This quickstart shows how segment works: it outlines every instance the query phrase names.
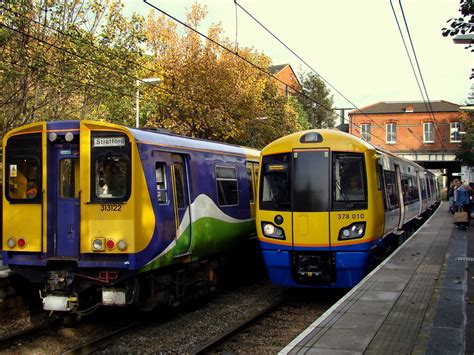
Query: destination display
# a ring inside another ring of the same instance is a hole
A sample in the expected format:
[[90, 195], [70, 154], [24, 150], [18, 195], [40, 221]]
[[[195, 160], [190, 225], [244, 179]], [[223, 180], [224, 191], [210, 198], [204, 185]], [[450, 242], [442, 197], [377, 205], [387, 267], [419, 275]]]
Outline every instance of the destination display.
[[93, 139], [93, 147], [114, 147], [125, 146], [125, 137], [97, 137]]

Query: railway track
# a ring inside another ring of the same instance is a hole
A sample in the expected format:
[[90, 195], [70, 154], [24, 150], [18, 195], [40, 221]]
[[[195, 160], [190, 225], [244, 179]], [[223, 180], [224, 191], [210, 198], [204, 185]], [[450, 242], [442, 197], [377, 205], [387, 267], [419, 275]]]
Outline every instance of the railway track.
[[238, 324], [228, 329], [220, 335], [211, 340], [195, 351], [194, 354], [204, 354], [210, 352], [225, 341], [237, 334], [244, 331], [246, 329], [262, 318], [266, 316], [285, 303], [285, 299], [282, 298], [260, 311], [254, 314], [254, 315]]
[[73, 348], [63, 352], [62, 354], [66, 355], [89, 354], [102, 349], [112, 343], [118, 338], [125, 333], [146, 323], [146, 320], [139, 320], [106, 334], [79, 345], [78, 345]]
[[11, 347], [19, 343], [33, 339], [39, 337], [43, 334], [49, 331], [58, 329], [63, 326], [63, 321], [59, 319], [53, 321], [23, 330], [7, 336], [0, 339], [0, 351]]

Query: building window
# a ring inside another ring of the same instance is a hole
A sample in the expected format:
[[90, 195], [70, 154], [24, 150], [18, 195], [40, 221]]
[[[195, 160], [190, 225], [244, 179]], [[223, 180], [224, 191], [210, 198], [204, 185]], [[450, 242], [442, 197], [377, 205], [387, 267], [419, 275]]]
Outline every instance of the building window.
[[423, 123], [423, 139], [424, 143], [434, 143], [434, 124], [429, 122], [430, 123]]
[[451, 122], [450, 125], [450, 142], [453, 143], [460, 143], [461, 141], [461, 133], [460, 135], [461, 129], [461, 123], [459, 122]]
[[396, 142], [396, 123], [389, 123], [387, 124], [386, 125], [386, 143], [389, 144], [395, 144]]
[[361, 136], [365, 141], [370, 142], [370, 138], [371, 134], [370, 129], [370, 124], [361, 124]]

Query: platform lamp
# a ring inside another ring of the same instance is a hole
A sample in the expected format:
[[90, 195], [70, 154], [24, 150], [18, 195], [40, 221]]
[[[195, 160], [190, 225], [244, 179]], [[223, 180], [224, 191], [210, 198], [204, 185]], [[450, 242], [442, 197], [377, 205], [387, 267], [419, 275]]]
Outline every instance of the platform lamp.
[[156, 85], [161, 83], [161, 79], [159, 78], [145, 78], [143, 79], [137, 79], [136, 82], [136, 128], [139, 128], [139, 87], [140, 83], [146, 83], [150, 85]]

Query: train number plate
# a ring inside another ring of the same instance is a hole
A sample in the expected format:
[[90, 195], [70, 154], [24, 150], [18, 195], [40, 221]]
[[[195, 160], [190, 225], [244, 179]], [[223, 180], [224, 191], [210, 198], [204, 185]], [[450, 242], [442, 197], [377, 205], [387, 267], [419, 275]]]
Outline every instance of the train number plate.
[[114, 212], [118, 212], [122, 211], [122, 205], [118, 204], [101, 204], [100, 212], [101, 211]]

